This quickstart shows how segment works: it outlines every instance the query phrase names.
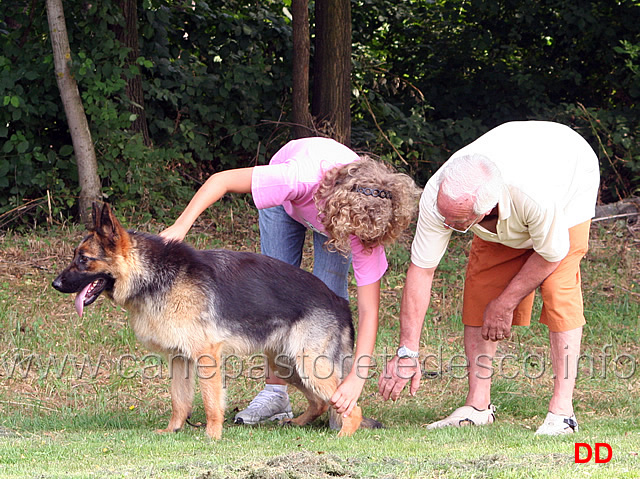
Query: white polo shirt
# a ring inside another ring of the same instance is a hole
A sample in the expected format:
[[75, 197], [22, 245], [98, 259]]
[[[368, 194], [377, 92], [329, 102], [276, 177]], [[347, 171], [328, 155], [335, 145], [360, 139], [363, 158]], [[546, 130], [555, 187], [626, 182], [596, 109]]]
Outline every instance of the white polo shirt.
[[[594, 216], [599, 182], [599, 163], [596, 155], [584, 138], [567, 126], [551, 122], [535, 121], [508, 122], [495, 128], [455, 153], [451, 158], [467, 155], [480, 154], [492, 160], [501, 172], [505, 184], [498, 203], [499, 215], [496, 227], [497, 232], [493, 233], [477, 224], [470, 230], [484, 240], [519, 249], [533, 249], [549, 262], [562, 260], [569, 251], [569, 228], [586, 221]], [[423, 269], [437, 266], [446, 250], [452, 231], [446, 228], [432, 211], [437, 197], [437, 180], [441, 172], [440, 168], [428, 182], [421, 197], [417, 231], [412, 244], [412, 262]]]

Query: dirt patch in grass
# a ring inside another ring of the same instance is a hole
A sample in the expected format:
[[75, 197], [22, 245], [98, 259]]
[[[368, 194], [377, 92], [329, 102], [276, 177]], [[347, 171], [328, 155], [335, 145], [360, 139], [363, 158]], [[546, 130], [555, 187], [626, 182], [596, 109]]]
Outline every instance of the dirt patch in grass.
[[208, 472], [197, 477], [197, 479], [318, 479], [339, 477], [344, 478], [356, 478], [349, 470], [349, 463], [334, 455], [309, 452], [305, 451], [279, 456], [266, 460], [239, 467], [229, 466], [228, 470], [221, 474], [219, 473]]
[[[197, 479], [324, 479], [339, 477], [349, 479], [363, 476], [353, 471], [363, 465], [356, 459], [342, 459], [334, 455], [305, 451], [282, 455], [262, 461], [257, 461], [247, 465], [231, 466], [222, 473], [207, 472], [197, 477]], [[567, 454], [555, 454], [531, 454], [514, 458], [500, 454], [487, 455], [467, 460], [448, 459], [421, 464], [420, 460], [410, 459], [406, 462], [388, 459], [381, 460], [387, 467], [386, 469], [397, 467], [404, 471], [399, 473], [403, 478], [406, 473], [405, 467], [410, 462], [419, 477], [469, 477], [488, 478], [522, 468], [541, 472], [573, 464], [573, 457]], [[382, 478], [391, 479], [399, 477], [393, 472], [386, 472]], [[424, 475], [416, 471], [422, 471]]]

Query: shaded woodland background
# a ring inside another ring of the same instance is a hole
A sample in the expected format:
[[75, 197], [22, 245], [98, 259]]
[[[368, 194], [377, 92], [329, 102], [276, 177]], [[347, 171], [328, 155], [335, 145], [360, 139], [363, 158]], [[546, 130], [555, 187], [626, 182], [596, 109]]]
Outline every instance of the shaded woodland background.
[[[544, 119], [569, 124], [587, 138], [600, 157], [602, 171], [601, 204], [636, 196], [640, 188], [640, 29], [640, 5], [636, 0], [567, 2], [559, 0], [412, 0], [399, 2], [387, 0], [248, 1], [244, 0], [181, 1], [147, 0], [63, 1], [70, 50], [70, 74], [77, 83], [95, 150], [102, 199], [149, 217], [175, 216], [206, 176], [221, 169], [265, 163], [288, 139], [309, 135], [326, 135], [393, 163], [423, 183], [452, 152], [500, 123], [511, 120]], [[80, 188], [76, 156], [56, 79], [50, 30], [45, 5], [35, 0], [16, 0], [0, 4], [0, 228], [17, 228], [43, 220], [54, 221], [78, 216]]]

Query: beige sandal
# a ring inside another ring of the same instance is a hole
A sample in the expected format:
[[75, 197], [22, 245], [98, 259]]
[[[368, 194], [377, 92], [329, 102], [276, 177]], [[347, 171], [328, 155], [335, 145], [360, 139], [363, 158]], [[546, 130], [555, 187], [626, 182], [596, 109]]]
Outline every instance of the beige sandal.
[[434, 429], [451, 426], [458, 427], [473, 425], [478, 426], [492, 424], [495, 420], [495, 414], [496, 408], [494, 405], [490, 404], [488, 408], [483, 411], [471, 406], [464, 406], [457, 409], [449, 416], [446, 418], [428, 425], [426, 429]]

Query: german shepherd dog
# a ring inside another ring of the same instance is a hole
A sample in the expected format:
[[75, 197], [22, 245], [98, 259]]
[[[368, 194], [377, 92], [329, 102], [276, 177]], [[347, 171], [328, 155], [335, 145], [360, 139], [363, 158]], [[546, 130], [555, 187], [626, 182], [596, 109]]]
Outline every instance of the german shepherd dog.
[[78, 293], [75, 302], [79, 315], [103, 293], [129, 312], [129, 321], [138, 339], [148, 348], [166, 354], [171, 368], [172, 415], [167, 428], [158, 432], [177, 432], [190, 417], [194, 395], [195, 369], [198, 375], [206, 416], [206, 432], [213, 439], [221, 439], [224, 416], [224, 392], [221, 366], [226, 354], [249, 354], [263, 351], [276, 374], [302, 391], [309, 403], [305, 413], [287, 422], [300, 426], [308, 424], [330, 408], [330, 427], [340, 429], [339, 436], [350, 436], [360, 427], [381, 427], [376, 421], [362, 418], [361, 410], [357, 405], [346, 419], [329, 407], [329, 400], [345, 375], [351, 370], [353, 359], [354, 328], [348, 302], [334, 294], [320, 279], [299, 268], [260, 254], [222, 250], [199, 251], [181, 242], [164, 240], [158, 236], [125, 230], [107, 205], [93, 204], [93, 227], [75, 250], [72, 263], [53, 280], [53, 287], [62, 293]]

